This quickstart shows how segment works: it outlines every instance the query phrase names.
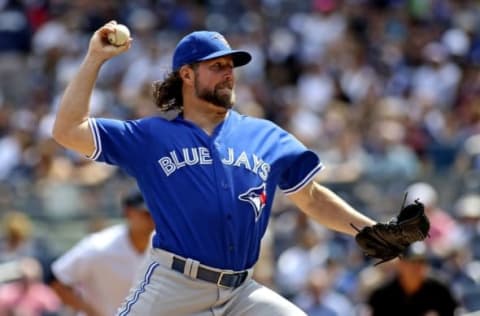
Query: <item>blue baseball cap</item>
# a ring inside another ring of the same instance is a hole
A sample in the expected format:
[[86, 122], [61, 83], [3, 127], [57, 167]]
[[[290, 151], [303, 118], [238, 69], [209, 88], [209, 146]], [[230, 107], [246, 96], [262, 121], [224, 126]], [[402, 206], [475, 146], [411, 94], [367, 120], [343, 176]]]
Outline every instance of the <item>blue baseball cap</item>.
[[173, 56], [172, 67], [173, 71], [177, 71], [184, 65], [191, 64], [196, 62], [208, 60], [224, 56], [232, 56], [234, 65], [236, 67], [247, 64], [252, 58], [248, 52], [239, 50], [232, 50], [225, 38], [219, 32], [205, 31], [197, 31], [189, 34], [180, 40], [175, 49]]

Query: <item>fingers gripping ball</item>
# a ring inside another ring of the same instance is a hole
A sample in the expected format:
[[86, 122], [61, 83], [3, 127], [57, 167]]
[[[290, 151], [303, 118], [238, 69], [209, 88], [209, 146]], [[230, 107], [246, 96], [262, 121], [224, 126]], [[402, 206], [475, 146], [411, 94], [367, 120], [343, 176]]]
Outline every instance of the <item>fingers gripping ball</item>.
[[423, 204], [417, 200], [413, 203], [406, 206], [402, 205], [400, 213], [398, 216], [387, 223], [379, 223], [373, 226], [359, 229], [352, 225], [358, 232], [355, 238], [358, 244], [365, 254], [370, 257], [381, 259], [380, 263], [391, 260], [401, 255], [411, 243], [425, 239], [428, 235], [430, 225], [429, 220], [425, 214]]
[[117, 46], [121, 46], [125, 45], [128, 41], [130, 37], [130, 32], [128, 28], [124, 25], [120, 24], [116, 24], [115, 26], [114, 24], [114, 31], [108, 34], [108, 42], [112, 45]]

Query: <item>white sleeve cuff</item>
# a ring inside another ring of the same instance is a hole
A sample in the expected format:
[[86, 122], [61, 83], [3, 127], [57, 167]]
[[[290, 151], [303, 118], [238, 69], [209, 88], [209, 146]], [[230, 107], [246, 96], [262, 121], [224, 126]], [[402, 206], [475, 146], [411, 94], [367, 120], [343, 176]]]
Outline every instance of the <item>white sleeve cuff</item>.
[[93, 137], [94, 144], [95, 148], [92, 154], [87, 156], [87, 158], [93, 160], [97, 160], [100, 155], [102, 151], [100, 138], [100, 134], [97, 126], [96, 121], [93, 117], [88, 119], [89, 123], [89, 126], [91, 130]]
[[303, 179], [296, 185], [291, 188], [282, 190], [286, 195], [292, 194], [297, 192], [303, 188], [307, 183], [309, 183], [312, 178], [320, 171], [325, 167], [322, 163], [319, 163], [316, 167], [307, 174], [307, 176]]

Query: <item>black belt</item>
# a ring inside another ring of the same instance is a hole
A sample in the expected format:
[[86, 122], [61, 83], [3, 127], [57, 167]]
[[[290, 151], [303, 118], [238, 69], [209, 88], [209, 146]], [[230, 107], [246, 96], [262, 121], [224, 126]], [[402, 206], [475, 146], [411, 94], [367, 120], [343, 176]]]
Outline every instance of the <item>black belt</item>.
[[[212, 270], [199, 266], [197, 272], [197, 279], [217, 284], [219, 286], [233, 288], [240, 286], [244, 282], [248, 275], [248, 271], [238, 272], [234, 273], [230, 273], [220, 272]], [[176, 271], [183, 273], [185, 268], [186, 262], [185, 260], [174, 256], [171, 268]]]

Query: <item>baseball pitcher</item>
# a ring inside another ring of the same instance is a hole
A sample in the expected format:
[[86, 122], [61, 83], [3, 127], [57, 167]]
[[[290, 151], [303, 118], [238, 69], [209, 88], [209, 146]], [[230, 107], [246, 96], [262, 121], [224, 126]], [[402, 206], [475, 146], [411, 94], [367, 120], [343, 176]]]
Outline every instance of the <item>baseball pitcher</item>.
[[163, 81], [154, 83], [154, 103], [163, 111], [178, 110], [179, 114], [172, 121], [157, 116], [128, 121], [89, 117], [89, 99], [102, 64], [132, 47], [131, 40], [119, 47], [107, 42], [108, 34], [115, 31], [116, 21], [111, 21], [93, 33], [86, 56], [76, 75], [66, 89], [57, 114], [53, 134], [58, 143], [98, 161], [118, 166], [136, 179], [157, 227], [149, 262], [145, 264], [144, 273], [117, 312], [119, 316], [132, 315], [306, 315], [300, 309], [273, 291], [255, 282], [251, 277], [253, 268], [259, 256], [261, 239], [266, 229], [276, 188], [280, 188], [298, 207], [301, 211], [328, 228], [355, 236], [367, 254], [387, 260], [396, 257], [404, 247], [413, 241], [425, 238], [429, 225], [420, 207], [410, 208], [401, 219], [384, 224], [377, 223], [358, 212], [327, 188], [312, 180], [323, 167], [319, 157], [290, 134], [270, 121], [241, 115], [231, 108], [235, 102], [235, 68], [247, 64], [251, 59], [249, 52], [232, 49], [225, 38], [217, 32], [201, 31], [190, 33], [180, 40], [174, 51], [171, 72]]

